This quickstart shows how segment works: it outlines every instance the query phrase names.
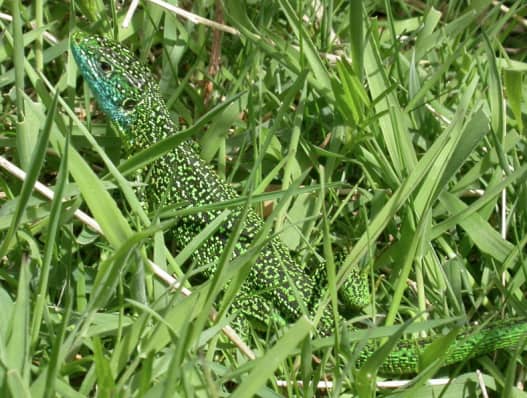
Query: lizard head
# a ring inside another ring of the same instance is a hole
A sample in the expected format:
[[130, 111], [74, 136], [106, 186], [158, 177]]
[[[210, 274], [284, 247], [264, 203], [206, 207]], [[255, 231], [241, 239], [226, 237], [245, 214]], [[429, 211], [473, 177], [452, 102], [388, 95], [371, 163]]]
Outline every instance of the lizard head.
[[123, 132], [127, 132], [137, 119], [138, 115], [138, 109], [146, 99], [147, 100], [157, 93], [157, 86], [153, 81], [147, 68], [138, 61], [132, 52], [116, 42], [100, 36], [92, 36], [81, 32], [77, 32], [72, 35], [71, 42], [72, 53], [83, 77], [90, 87], [99, 105], [117, 127]]

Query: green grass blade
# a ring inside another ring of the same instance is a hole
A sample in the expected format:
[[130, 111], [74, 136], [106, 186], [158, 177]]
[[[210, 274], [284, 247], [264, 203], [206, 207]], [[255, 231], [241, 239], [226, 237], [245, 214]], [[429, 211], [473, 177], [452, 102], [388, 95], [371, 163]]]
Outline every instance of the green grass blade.
[[9, 370], [7, 374], [9, 381], [10, 371], [17, 374], [13, 374], [15, 385], [19, 387], [22, 386], [27, 389], [29, 380], [31, 363], [29, 354], [30, 334], [30, 329], [29, 324], [31, 303], [30, 298], [29, 282], [30, 278], [29, 267], [29, 263], [26, 259], [20, 266], [20, 271], [18, 283], [17, 296], [13, 309], [12, 318], [8, 321], [10, 325], [10, 333], [7, 338], [6, 345], [6, 360]]
[[254, 396], [264, 384], [272, 375], [275, 370], [296, 348], [311, 330], [312, 326], [308, 319], [302, 317], [293, 325], [287, 330], [280, 340], [262, 357], [258, 359], [253, 369], [242, 383], [238, 387], [232, 395], [233, 398]]
[[50, 134], [52, 129], [52, 122], [55, 116], [57, 101], [58, 96], [55, 96], [51, 104], [42, 133], [39, 138], [33, 150], [30, 163], [28, 167], [28, 173], [22, 187], [18, 201], [16, 212], [13, 218], [9, 229], [0, 248], [0, 257], [5, 256], [12, 238], [15, 233], [23, 214], [26, 205], [32, 193], [34, 185], [37, 179], [43, 164]]
[[507, 69], [503, 69], [503, 78], [507, 96], [507, 100], [518, 126], [517, 127], [518, 131], [523, 132], [523, 123], [521, 107], [523, 95], [522, 94], [522, 79], [523, 73], [513, 70]]
[[46, 303], [46, 293], [48, 289], [48, 285], [51, 262], [54, 254], [53, 252], [55, 244], [55, 240], [59, 226], [63, 196], [68, 174], [68, 158], [67, 153], [69, 146], [69, 137], [67, 135], [65, 145], [65, 154], [61, 161], [54, 198], [52, 204], [50, 214], [50, 222], [47, 237], [44, 258], [41, 271], [37, 296], [34, 309], [32, 323], [31, 343], [34, 350], [38, 340], [42, 317]]

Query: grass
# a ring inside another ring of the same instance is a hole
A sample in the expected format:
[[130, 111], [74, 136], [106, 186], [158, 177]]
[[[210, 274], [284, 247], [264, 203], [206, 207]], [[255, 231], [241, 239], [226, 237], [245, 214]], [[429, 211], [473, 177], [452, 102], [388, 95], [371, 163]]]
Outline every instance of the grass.
[[[24, 183], [4, 170], [0, 174], [0, 307], [4, 313], [0, 328], [0, 396], [29, 397], [128, 396], [132, 397], [183, 396], [384, 396], [405, 394], [411, 396], [524, 396], [525, 371], [520, 347], [439, 370], [443, 346], [426, 352], [431, 367], [411, 377], [414, 383], [405, 389], [380, 389], [386, 379], [375, 374], [385, 354], [381, 348], [361, 371], [355, 368], [359, 349], [369, 337], [385, 337], [389, 345], [402, 337], [436, 336], [470, 322], [492, 322], [525, 315], [525, 245], [527, 241], [525, 105], [526, 8], [521, 1], [506, 2], [506, 10], [493, 1], [462, 2], [326, 1], [318, 11], [315, 3], [276, 0], [250, 4], [228, 0], [223, 3], [224, 23], [240, 34], [224, 33], [220, 42], [208, 26], [190, 22], [146, 1], [134, 12], [129, 28], [121, 27], [127, 10], [112, 2], [77, 2], [67, 5], [37, 1], [29, 6], [15, 0], [1, 6], [0, 76], [0, 139], [2, 156], [28, 172]], [[188, 267], [192, 252], [214, 228], [213, 224], [183, 250], [174, 252], [163, 234], [181, 214], [198, 211], [169, 203], [150, 213], [144, 210], [133, 189], [134, 172], [189, 136], [201, 143], [201, 154], [241, 195], [240, 203], [253, 205], [267, 220], [267, 231], [279, 234], [301, 264], [309, 264], [316, 256], [327, 259], [329, 284], [325, 302], [336, 301], [336, 290], [358, 266], [370, 276], [372, 303], [339, 324], [341, 332], [330, 338], [309, 337], [316, 319], [301, 318], [288, 329], [242, 335], [259, 359], [250, 360], [220, 330], [231, 320], [228, 309], [257, 250], [232, 261], [225, 255], [213, 282], [196, 280], [203, 263]], [[68, 54], [68, 37], [75, 29], [114, 36], [136, 52], [159, 79], [162, 92], [182, 132], [128, 160], [122, 158], [122, 142], [96, 107]], [[182, 297], [153, 275], [148, 259], [183, 281], [193, 295]], [[190, 12], [222, 22], [216, 5], [209, 2], [191, 2]], [[76, 208], [90, 213], [100, 226], [103, 236], [73, 217]], [[56, 191], [53, 202], [31, 191], [37, 179]], [[449, 385], [430, 386], [429, 379], [454, 375]], [[316, 386], [328, 379], [334, 384], [329, 391]], [[213, 307], [218, 310], [216, 323], [208, 321]], [[351, 326], [369, 326], [367, 330], [351, 331]]]

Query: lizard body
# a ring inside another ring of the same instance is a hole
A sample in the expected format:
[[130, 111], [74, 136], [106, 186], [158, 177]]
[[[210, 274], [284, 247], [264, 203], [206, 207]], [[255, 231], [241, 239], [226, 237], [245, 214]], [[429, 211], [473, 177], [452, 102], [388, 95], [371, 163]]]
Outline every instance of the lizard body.
[[[175, 127], [159, 91], [158, 85], [147, 68], [138, 62], [130, 51], [116, 42], [97, 36], [89, 36], [83, 33], [75, 33], [72, 38], [72, 52], [82, 74], [92, 90], [99, 105], [124, 137], [128, 154], [133, 154], [176, 132]], [[242, 315], [251, 318], [261, 319], [269, 315], [261, 305], [269, 302], [285, 322], [292, 322], [305, 313], [314, 313], [318, 303], [320, 286], [316, 286], [314, 278], [306, 273], [304, 269], [295, 263], [282, 242], [277, 238], [272, 238], [262, 249], [242, 287], [242, 294], [254, 296], [255, 300], [244, 300], [241, 295], [239, 301], [243, 302]], [[148, 166], [144, 173], [149, 175], [149, 181], [143, 193], [149, 206], [154, 208], [163, 202], [170, 204], [186, 202], [193, 206], [215, 203], [236, 198], [236, 192], [223, 181], [217, 175], [198, 155], [192, 142], [187, 140]], [[461, 335], [448, 349], [444, 364], [454, 363], [501, 348], [515, 347], [527, 332], [527, 324], [523, 321], [503, 324], [472, 334], [468, 332]], [[387, 358], [379, 371], [390, 374], [418, 372], [419, 367], [419, 353], [431, 340], [414, 340], [401, 342]], [[202, 265], [213, 263], [219, 258], [241, 212], [241, 208], [235, 208], [229, 218], [193, 255], [195, 260]], [[170, 232], [172, 236], [182, 248], [211, 221], [220, 214], [221, 210], [203, 212], [183, 217]], [[245, 224], [235, 248], [235, 256], [244, 253], [263, 226], [263, 222], [253, 210], [249, 210]], [[358, 272], [351, 277], [348, 287], [353, 303], [359, 307], [369, 301], [369, 291], [365, 277]], [[333, 312], [328, 305], [318, 326], [318, 331], [323, 335], [331, 335], [334, 325]], [[374, 351], [373, 345], [365, 348], [362, 355], [363, 360]]]

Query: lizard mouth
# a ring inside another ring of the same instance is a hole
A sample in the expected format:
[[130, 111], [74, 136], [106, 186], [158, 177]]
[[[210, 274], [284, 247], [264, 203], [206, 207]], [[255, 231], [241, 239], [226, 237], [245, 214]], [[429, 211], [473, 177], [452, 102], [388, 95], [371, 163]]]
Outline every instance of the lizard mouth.
[[85, 49], [86, 43], [89, 39], [85, 33], [81, 32], [75, 32], [71, 37], [71, 51], [76, 62], [80, 69], [82, 75], [86, 75], [92, 68], [88, 67], [88, 57]]

